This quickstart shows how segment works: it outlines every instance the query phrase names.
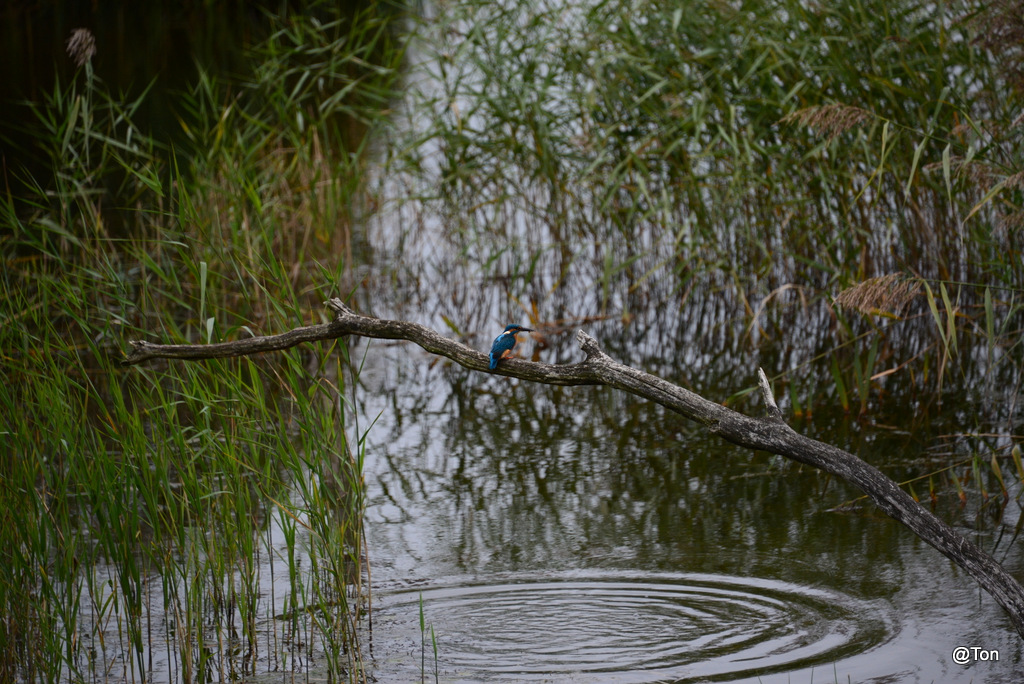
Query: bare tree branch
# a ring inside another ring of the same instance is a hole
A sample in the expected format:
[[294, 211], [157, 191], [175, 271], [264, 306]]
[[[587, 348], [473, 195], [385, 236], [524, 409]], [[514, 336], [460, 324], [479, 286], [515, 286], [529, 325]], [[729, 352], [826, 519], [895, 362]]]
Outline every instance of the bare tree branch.
[[710, 432], [734, 444], [779, 455], [823, 470], [857, 486], [885, 512], [967, 571], [1002, 606], [1020, 635], [1024, 638], [1024, 587], [988, 554], [923, 507], [876, 468], [837, 447], [802, 436], [785, 424], [763, 370], [759, 370], [759, 384], [766, 407], [766, 417], [748, 417], [647, 373], [615, 362], [601, 350], [596, 340], [580, 329], [576, 337], [587, 358], [583, 362], [566, 365], [533, 363], [512, 359], [502, 361], [495, 371], [489, 371], [487, 356], [421, 325], [409, 322], [379, 319], [356, 314], [337, 298], [326, 303], [336, 314], [331, 323], [300, 328], [278, 335], [207, 345], [163, 345], [137, 341], [130, 342], [133, 348], [123, 363], [130, 366], [154, 358], [198, 359], [237, 356], [289, 348], [303, 342], [334, 339], [346, 335], [412, 341], [431, 353], [446, 357], [471, 370], [496, 373], [539, 383], [562, 385], [606, 385], [645, 398], [706, 426]]

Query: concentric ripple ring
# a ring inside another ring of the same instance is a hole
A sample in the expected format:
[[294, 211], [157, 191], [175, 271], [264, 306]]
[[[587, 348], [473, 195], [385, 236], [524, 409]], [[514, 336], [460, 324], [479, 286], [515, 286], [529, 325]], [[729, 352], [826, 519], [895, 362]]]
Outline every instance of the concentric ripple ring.
[[439, 666], [451, 674], [489, 679], [488, 674], [523, 679], [557, 675], [616, 674], [615, 681], [685, 680], [780, 671], [828, 663], [869, 650], [891, 639], [895, 623], [887, 603], [858, 599], [836, 591], [766, 579], [697, 574], [573, 572], [560, 575], [503, 575], [489, 577], [487, 582], [452, 579], [422, 587], [393, 589], [377, 600], [375, 611], [388, 630], [396, 628], [411, 638], [410, 630], [419, 630], [420, 613], [437, 641]]

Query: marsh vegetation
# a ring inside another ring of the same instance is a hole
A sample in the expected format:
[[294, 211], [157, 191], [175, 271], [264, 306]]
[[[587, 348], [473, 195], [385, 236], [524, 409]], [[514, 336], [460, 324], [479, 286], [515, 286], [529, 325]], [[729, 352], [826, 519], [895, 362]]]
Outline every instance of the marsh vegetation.
[[4, 423], [0, 677], [6, 681], [223, 681], [269, 671], [328, 673], [333, 679], [361, 679], [359, 631], [367, 601], [359, 431], [345, 422], [349, 356], [343, 344], [268, 358], [191, 366], [159, 365], [129, 373], [118, 369], [128, 337], [210, 341], [292, 326], [314, 314], [352, 260], [357, 188], [367, 161], [367, 137], [392, 94], [401, 56], [386, 8], [351, 14], [323, 4], [299, 12], [263, 16], [252, 29], [259, 37], [241, 55], [249, 79], [239, 80], [198, 69], [193, 81], [173, 98], [179, 130], [162, 138], [136, 117], [147, 93], [126, 102], [95, 71], [87, 41], [76, 43], [79, 71], [30, 106], [35, 118], [11, 143], [21, 145], [22, 159], [43, 157], [52, 173], [40, 179], [9, 170], [3, 206], [3, 285]]
[[[506, 323], [517, 321], [540, 331], [527, 350], [548, 362], [579, 360], [571, 332], [584, 325], [615, 358], [753, 412], [754, 369], [764, 366], [799, 429], [874, 460], [940, 516], [976, 529], [1006, 564], [1019, 568], [1024, 308], [1020, 3], [851, 2], [828, 7], [785, 0], [726, 3], [609, 0], [505, 3], [468, 1], [344, 12], [326, 4], [260, 16], [225, 71], [198, 66], [165, 100], [171, 126], [158, 131], [144, 114], [158, 88], [120, 89], [98, 73], [106, 45], [78, 36], [71, 75], [35, 92], [17, 132], [5, 127], [4, 188], [0, 219], [3, 454], [0, 492], [0, 679], [15, 681], [221, 681], [269, 672], [364, 680], [368, 592], [375, 547], [363, 532], [367, 504], [386, 548], [384, 526], [428, 515], [428, 491], [463, 544], [418, 550], [426, 572], [495, 572], [600, 566], [619, 549], [643, 570], [715, 555], [716, 544], [802, 548], [847, 559], [828, 566], [855, 584], [898, 555], [869, 518], [842, 514], [831, 530], [806, 508], [859, 510], [851, 490], [752, 454], [716, 457], [667, 416], [590, 392], [519, 387], [511, 396], [490, 381], [405, 351], [346, 342], [239, 360], [120, 369], [126, 339], [202, 342], [280, 331], [322, 319], [324, 299], [340, 295], [368, 313], [418, 321], [483, 348]], [[770, 558], [746, 555], [688, 570], [771, 573]], [[870, 548], [863, 562], [830, 546], [832, 535], [848, 548]], [[876, 649], [888, 629], [871, 623], [865, 645]], [[801, 568], [785, 581], [825, 582], [809, 568]], [[399, 574], [413, 561], [389, 560]]]

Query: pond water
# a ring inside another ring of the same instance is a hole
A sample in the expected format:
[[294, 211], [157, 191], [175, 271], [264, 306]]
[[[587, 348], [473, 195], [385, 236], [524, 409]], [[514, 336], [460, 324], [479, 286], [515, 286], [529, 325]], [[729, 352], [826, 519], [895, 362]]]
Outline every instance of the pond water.
[[[1017, 681], [1022, 654], [1021, 642], [997, 605], [949, 561], [869, 505], [834, 509], [860, 493], [819, 473], [725, 444], [669, 412], [608, 389], [540, 387], [439, 365], [415, 348], [372, 343], [365, 358], [363, 420], [377, 420], [367, 435], [368, 530], [374, 593], [372, 658], [379, 681], [410, 681], [424, 672], [448, 682], [549, 681], [596, 682], [711, 681], [812, 682]], [[920, 435], [864, 426], [825, 414], [801, 429], [858, 450], [861, 456], [898, 476], [887, 464], [921, 450]], [[998, 651], [998, 658], [958, 666], [951, 655], [958, 645]], [[960, 529], [991, 550], [998, 533]], [[1019, 555], [1011, 544], [1009, 558], [996, 555], [1019, 574]], [[424, 646], [420, 630], [421, 610], [428, 632]]]

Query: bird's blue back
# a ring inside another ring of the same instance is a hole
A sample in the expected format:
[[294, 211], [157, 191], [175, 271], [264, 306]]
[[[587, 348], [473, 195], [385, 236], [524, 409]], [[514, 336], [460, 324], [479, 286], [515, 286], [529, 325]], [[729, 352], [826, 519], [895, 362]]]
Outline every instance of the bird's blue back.
[[492, 371], [496, 368], [499, 360], [503, 357], [504, 353], [512, 350], [515, 346], [517, 342], [516, 333], [510, 331], [514, 330], [518, 331], [522, 327], [514, 324], [506, 327], [505, 331], [495, 338], [489, 356], [490, 361], [489, 366]]

